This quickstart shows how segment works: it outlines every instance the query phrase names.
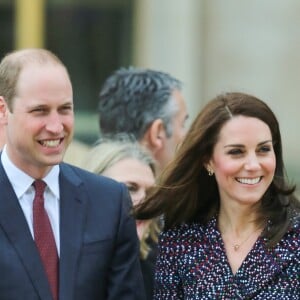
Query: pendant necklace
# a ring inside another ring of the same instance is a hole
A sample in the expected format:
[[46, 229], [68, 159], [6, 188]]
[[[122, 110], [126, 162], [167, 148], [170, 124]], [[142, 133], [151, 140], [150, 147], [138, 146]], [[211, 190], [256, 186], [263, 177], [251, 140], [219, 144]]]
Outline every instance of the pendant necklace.
[[251, 233], [249, 233], [251, 234], [247, 236], [246, 239], [239, 243], [236, 243], [232, 245], [234, 250], [235, 251], [237, 252], [244, 243], [255, 233], [259, 230], [259, 228], [257, 229]]

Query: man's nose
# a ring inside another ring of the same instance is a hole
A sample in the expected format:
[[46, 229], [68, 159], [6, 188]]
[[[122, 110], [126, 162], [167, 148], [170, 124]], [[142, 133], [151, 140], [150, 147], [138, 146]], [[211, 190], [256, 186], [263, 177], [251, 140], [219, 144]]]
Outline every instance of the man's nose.
[[49, 117], [47, 121], [46, 128], [49, 131], [56, 134], [61, 133], [63, 129], [64, 128], [63, 123], [59, 114], [57, 113], [52, 113]]

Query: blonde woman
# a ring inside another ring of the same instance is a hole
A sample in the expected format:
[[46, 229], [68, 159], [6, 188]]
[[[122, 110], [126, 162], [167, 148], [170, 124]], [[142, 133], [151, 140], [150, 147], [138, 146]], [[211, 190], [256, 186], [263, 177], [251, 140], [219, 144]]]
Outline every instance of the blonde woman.
[[[104, 139], [102, 140], [90, 150], [84, 163], [83, 167], [89, 171], [109, 177], [123, 183], [127, 186], [132, 199], [133, 205], [139, 204], [145, 197], [148, 189], [155, 184], [155, 165], [153, 160], [149, 154], [136, 142], [131, 141], [129, 138], [124, 138], [116, 140]], [[152, 299], [153, 295], [154, 269], [156, 257], [156, 247], [159, 230], [158, 223], [154, 218], [150, 220], [137, 220], [136, 222], [138, 235], [140, 240], [140, 259], [147, 297], [147, 299]]]

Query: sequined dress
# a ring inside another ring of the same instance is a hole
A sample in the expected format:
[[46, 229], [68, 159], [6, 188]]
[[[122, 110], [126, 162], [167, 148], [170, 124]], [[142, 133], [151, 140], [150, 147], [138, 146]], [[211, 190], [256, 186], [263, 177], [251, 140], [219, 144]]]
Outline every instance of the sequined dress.
[[161, 233], [159, 244], [159, 253], [157, 259], [155, 277], [156, 284], [154, 300], [178, 300], [183, 299], [187, 300], [208, 299], [234, 299], [291, 300], [300, 299], [300, 225], [299, 218], [294, 222], [290, 229], [276, 246], [269, 251], [265, 246], [266, 240], [260, 236], [236, 273], [232, 273], [226, 254], [222, 238], [217, 226], [216, 218], [213, 218], [205, 227], [198, 224], [183, 225], [171, 230]]

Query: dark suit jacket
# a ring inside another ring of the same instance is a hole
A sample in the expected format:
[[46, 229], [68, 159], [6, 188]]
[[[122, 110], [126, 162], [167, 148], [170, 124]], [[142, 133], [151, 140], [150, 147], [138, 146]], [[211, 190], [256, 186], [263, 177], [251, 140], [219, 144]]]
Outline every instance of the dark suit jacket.
[[[125, 186], [107, 178], [89, 173], [78, 168], [62, 163], [60, 167], [60, 229], [59, 300], [94, 300], [108, 299], [123, 300], [144, 299], [144, 289], [138, 259], [139, 247], [134, 220], [129, 215], [130, 200]], [[51, 300], [50, 289], [33, 239], [19, 202], [0, 162], [0, 274], [0, 300]]]
[[140, 259], [141, 268], [142, 272], [145, 290], [147, 300], [152, 300], [154, 295], [154, 282], [155, 266], [158, 250], [157, 244], [153, 240], [149, 238], [148, 241], [148, 246], [149, 244], [151, 250], [150, 251], [146, 259]]

